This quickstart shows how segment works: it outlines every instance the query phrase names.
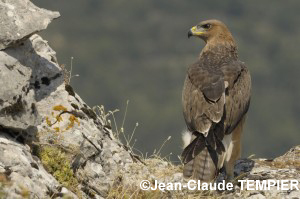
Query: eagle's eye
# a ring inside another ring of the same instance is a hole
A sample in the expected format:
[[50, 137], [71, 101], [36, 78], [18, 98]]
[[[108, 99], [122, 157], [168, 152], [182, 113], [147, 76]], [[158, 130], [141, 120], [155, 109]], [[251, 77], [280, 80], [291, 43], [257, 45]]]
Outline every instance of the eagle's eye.
[[202, 28], [207, 29], [211, 28], [211, 24], [208, 23], [206, 24], [201, 25]]

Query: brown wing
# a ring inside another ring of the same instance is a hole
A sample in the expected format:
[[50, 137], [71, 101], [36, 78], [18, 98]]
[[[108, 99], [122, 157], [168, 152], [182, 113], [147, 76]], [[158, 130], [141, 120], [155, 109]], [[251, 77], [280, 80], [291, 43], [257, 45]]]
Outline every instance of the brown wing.
[[[216, 151], [220, 153], [225, 150], [223, 144], [221, 142], [224, 136], [224, 120], [226, 115], [224, 114], [225, 94], [225, 90], [224, 75], [220, 69], [201, 66], [201, 62], [197, 62], [188, 69], [187, 77], [186, 78], [182, 95], [184, 117], [188, 128], [192, 132], [197, 133], [196, 138], [182, 153], [183, 162], [186, 163], [190, 161], [200, 153], [199, 146], [203, 146], [203, 141], [205, 146], [210, 148], [211, 157], [217, 157]], [[214, 163], [217, 164], [217, 159], [214, 159]]]
[[[203, 134], [205, 138], [205, 146], [210, 149], [210, 154], [216, 166], [218, 162], [217, 153], [220, 154], [225, 150], [222, 142], [225, 133], [227, 134], [231, 133], [248, 110], [250, 98], [250, 92], [251, 82], [249, 73], [245, 65], [238, 61], [234, 61], [229, 64], [224, 65], [218, 68], [214, 67], [209, 68], [201, 67], [200, 63], [196, 63], [189, 68], [187, 77], [186, 78], [182, 95], [184, 116], [188, 128], [191, 132], [195, 132]], [[198, 136], [191, 144], [185, 148], [182, 154], [183, 163], [187, 163], [196, 157], [201, 152], [198, 146], [203, 146], [203, 136]]]
[[224, 74], [224, 78], [228, 83], [228, 87], [226, 90], [226, 100], [225, 107], [226, 111], [225, 128], [225, 134], [230, 134], [236, 127], [242, 119], [247, 112], [250, 104], [251, 86], [251, 79], [250, 74], [245, 64], [239, 61], [235, 61], [228, 65], [224, 65], [221, 69]]
[[223, 113], [223, 108], [225, 101], [224, 93], [225, 93], [224, 79], [222, 71], [211, 68], [199, 67], [201, 63], [197, 62], [189, 68], [186, 77], [182, 94], [183, 110], [184, 116], [188, 129], [192, 132], [196, 131], [202, 133], [206, 136], [213, 122], [218, 122], [221, 120]]

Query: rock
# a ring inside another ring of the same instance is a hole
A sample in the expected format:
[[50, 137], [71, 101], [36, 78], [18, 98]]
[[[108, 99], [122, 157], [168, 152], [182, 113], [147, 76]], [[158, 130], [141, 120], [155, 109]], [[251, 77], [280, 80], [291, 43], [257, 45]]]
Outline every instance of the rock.
[[[56, 62], [55, 53], [42, 38], [37, 35], [32, 35], [28, 40], [24, 41], [22, 45], [13, 47], [6, 49], [0, 53], [0, 57], [3, 61], [0, 84], [10, 84], [11, 86], [2, 86], [3, 90], [0, 94], [0, 98], [3, 99], [2, 110], [11, 110], [10, 112], [6, 111], [2, 111], [0, 121], [3, 131], [19, 140], [21, 136], [24, 143], [33, 142], [36, 147], [43, 149], [44, 146], [51, 146], [52, 148], [47, 148], [46, 154], [55, 160], [55, 156], [51, 156], [51, 154], [60, 154], [65, 150], [64, 155], [56, 161], [68, 161], [68, 165], [62, 165], [73, 168], [71, 179], [76, 181], [72, 191], [77, 191], [80, 196], [89, 197], [85, 194], [91, 194], [98, 197], [106, 197], [119, 169], [125, 165], [131, 163], [132, 159], [129, 152], [125, 150], [119, 142], [113, 139], [112, 133], [109, 129], [103, 128], [106, 122], [96, 115], [93, 110], [86, 105], [77, 94], [68, 92], [61, 69]], [[19, 96], [20, 108], [16, 109], [8, 108], [13, 104], [18, 102], [15, 96]], [[7, 68], [5, 63], [10, 63], [12, 69]], [[77, 183], [77, 178], [85, 184]], [[42, 157], [41, 162], [46, 164]], [[48, 171], [53, 165], [48, 166]], [[70, 182], [59, 182], [68, 184]], [[7, 77], [14, 76], [14, 79]]]
[[[23, 197], [24, 193], [27, 197], [50, 198], [58, 198], [70, 195], [86, 198], [103, 198], [107, 196], [111, 186], [118, 175], [118, 171], [133, 161], [131, 155], [119, 141], [115, 140], [104, 115], [98, 115], [75, 93], [70, 85], [65, 82], [66, 78], [64, 72], [57, 62], [56, 54], [42, 38], [34, 33], [46, 28], [50, 21], [60, 15], [57, 13], [38, 8], [27, 0], [18, 1], [6, 0], [0, 4], [1, 11], [0, 18], [2, 25], [0, 32], [0, 93], [0, 133], [1, 137], [0, 148], [0, 175], [4, 178], [5, 182], [0, 181], [0, 193], [8, 194], [12, 198]], [[24, 185], [24, 189], [19, 187], [20, 181]], [[7, 169], [12, 167], [12, 171]]]
[[0, 2], [0, 21], [1, 25], [0, 34], [0, 50], [10, 47], [26, 39], [33, 34], [45, 29], [52, 20], [60, 16], [58, 12], [54, 12], [43, 9], [37, 7], [28, 0], [5, 0]]
[[294, 188], [289, 187], [289, 190], [281, 190], [281, 188], [277, 188], [277, 184], [269, 190], [250, 191], [245, 189], [240, 191], [242, 196], [238, 196], [237, 192], [226, 195], [231, 198], [292, 198], [295, 196], [300, 196], [300, 163], [299, 158], [300, 150], [300, 146], [296, 146], [291, 149], [285, 154], [273, 160], [263, 159], [249, 160], [245, 159], [238, 161], [235, 167], [235, 172], [240, 180], [258, 180], [260, 183], [264, 180], [279, 180], [279, 185], [281, 182], [280, 180], [298, 180], [298, 190]]
[[[119, 172], [119, 181], [117, 181], [110, 193], [112, 198], [117, 196], [126, 190], [128, 195], [123, 196], [129, 196], [134, 193], [136, 197], [145, 197], [145, 195], [157, 198], [162, 197], [170, 198], [195, 197], [194, 198], [211, 196], [213, 198], [252, 198], [256, 199], [265, 198], [299, 198], [300, 194], [300, 170], [299, 161], [300, 147], [296, 146], [288, 151], [287, 153], [273, 160], [259, 159], [242, 159], [238, 160], [235, 166], [235, 173], [236, 179], [232, 182], [234, 187], [233, 191], [211, 191], [207, 193], [202, 191], [190, 191], [185, 188], [179, 191], [161, 191], [149, 193], [151, 191], [136, 191], [134, 190], [139, 189], [139, 184], [143, 180], [148, 180], [153, 187], [155, 181], [166, 183], [175, 183], [179, 182], [186, 186], [187, 180], [183, 179], [181, 166], [175, 166], [168, 162], [161, 159], [150, 158], [144, 160], [146, 165], [139, 162], [130, 165]], [[238, 180], [249, 180], [261, 182], [264, 180], [278, 180], [281, 184], [280, 180], [296, 180], [299, 182], [298, 186], [298, 190], [294, 188], [290, 188], [287, 190], [282, 190], [276, 186], [270, 188], [270, 191], [266, 188], [262, 190], [250, 190], [245, 189], [245, 184], [242, 189]], [[217, 182], [220, 183], [224, 175], [221, 173]]]
[[33, 196], [39, 198], [45, 198], [50, 195], [70, 195], [70, 191], [68, 192], [60, 192], [59, 189], [61, 186], [54, 177], [47, 172], [44, 168], [39, 159], [33, 156], [28, 145], [24, 145], [17, 142], [9, 136], [4, 134], [0, 131], [0, 184], [3, 183], [4, 178], [9, 182], [7, 186], [4, 186], [3, 192], [5, 192], [5, 198], [26, 198], [26, 196]]
[[37, 125], [42, 121], [37, 109], [37, 103], [52, 92], [59, 85], [63, 83], [63, 78], [57, 78], [62, 76], [61, 70], [55, 61], [55, 53], [38, 35], [33, 35], [30, 40], [26, 40], [20, 46], [8, 48], [0, 52], [0, 58], [1, 62], [0, 67], [0, 125], [3, 128], [10, 129], [10, 131], [20, 133], [24, 139], [31, 139], [34, 137], [37, 130]]
[[67, 198], [68, 197], [73, 198], [75, 198], [73, 199], [78, 198], [74, 193], [70, 192], [71, 191], [66, 188], [64, 187], [63, 186], [60, 193], [62, 194], [56, 194], [58, 195], [62, 195], [63, 197], [61, 198]]
[[249, 199], [263, 199], [267, 198], [258, 192], [255, 192], [248, 195], [250, 196], [246, 197]]

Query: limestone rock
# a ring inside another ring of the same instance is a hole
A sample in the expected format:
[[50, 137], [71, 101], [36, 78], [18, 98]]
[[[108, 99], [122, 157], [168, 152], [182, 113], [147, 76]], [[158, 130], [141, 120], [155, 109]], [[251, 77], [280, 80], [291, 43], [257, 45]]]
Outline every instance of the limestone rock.
[[[18, 131], [23, 134], [24, 137], [28, 136], [33, 137], [37, 130], [36, 126], [41, 120], [35, 104], [52, 92], [58, 85], [63, 83], [63, 79], [58, 77], [62, 76], [61, 70], [55, 61], [55, 53], [52, 49], [48, 47], [47, 43], [35, 35], [29, 40], [24, 41], [20, 46], [8, 48], [4, 50], [0, 51], [0, 102], [0, 125], [4, 128], [8, 128], [14, 131]], [[43, 55], [47, 52], [47, 56]]]
[[68, 195], [85, 198], [101, 198], [106, 197], [120, 169], [133, 161], [131, 155], [119, 141], [115, 140], [104, 115], [98, 114], [88, 106], [84, 102], [64, 80], [68, 79], [56, 59], [56, 54], [42, 38], [34, 33], [46, 28], [53, 18], [59, 17], [58, 13], [38, 8], [27, 0], [5, 0], [0, 2], [0, 21], [1, 25], [0, 36], [0, 141], [0, 199], [2, 193], [11, 198], [19, 198], [25, 195], [31, 198], [59, 198]]
[[4, 180], [7, 180], [7, 185], [2, 188], [3, 196], [0, 192], [0, 198], [26, 198], [26, 196], [34, 198], [44, 198], [51, 195], [55, 196], [64, 195], [75, 196], [71, 192], [65, 193], [61, 192], [61, 186], [54, 177], [47, 172], [42, 165], [38, 158], [32, 155], [29, 145], [24, 145], [17, 142], [9, 136], [0, 131], [0, 183], [5, 183]]
[[43, 9], [37, 7], [28, 0], [2, 0], [0, 3], [0, 23], [1, 27], [0, 32], [0, 50], [4, 49], [13, 45], [27, 38], [33, 34], [45, 29], [52, 20], [60, 16], [58, 12], [54, 12]]
[[[234, 193], [231, 193], [227, 196], [231, 198], [292, 198], [296, 195], [299, 199], [300, 193], [300, 163], [299, 158], [300, 150], [300, 146], [296, 146], [291, 149], [283, 155], [273, 160], [264, 159], [248, 160], [244, 160], [244, 163], [238, 162], [235, 168], [236, 175], [241, 177], [238, 179], [245, 180], [257, 180], [261, 182], [264, 180], [279, 180], [279, 184], [277, 183], [275, 187], [271, 187], [271, 190], [245, 190], [236, 189]], [[288, 190], [282, 190], [276, 187], [281, 184], [280, 180], [298, 180], [298, 190], [294, 188], [289, 187]]]
[[[125, 189], [129, 194], [124, 196], [129, 196], [134, 193], [136, 197], [141, 197], [150, 196], [156, 198], [199, 198], [206, 197], [227, 199], [236, 198], [258, 198], [299, 198], [300, 194], [300, 163], [299, 158], [300, 150], [300, 146], [296, 146], [291, 149], [285, 154], [273, 160], [261, 159], [241, 159], [237, 161], [234, 171], [236, 178], [233, 182], [234, 187], [233, 191], [211, 191], [207, 192], [199, 191], [190, 191], [186, 188], [182, 188], [182, 190], [172, 191], [165, 190], [163, 191], [143, 191], [139, 188], [140, 184], [143, 180], [148, 180], [153, 188], [155, 180], [159, 183], [181, 183], [186, 186], [188, 181], [183, 179], [182, 172], [182, 165], [176, 166], [162, 159], [152, 158], [145, 159], [146, 166], [140, 162], [139, 162], [128, 165], [119, 172], [119, 177], [110, 193], [110, 197], [115, 197], [123, 193]], [[264, 180], [278, 180], [281, 184], [280, 180], [298, 180], [298, 189], [289, 187], [288, 190], [282, 190], [276, 186], [270, 187], [270, 191], [266, 186], [263, 190], [251, 190], [246, 189], [244, 184], [243, 190], [238, 180], [249, 180], [261, 182]], [[222, 172], [218, 177], [217, 184], [224, 180], [224, 175]]]
[[[67, 160], [71, 166], [74, 174], [73, 178], [81, 179], [76, 181], [85, 182], [76, 184], [73, 188], [77, 190], [78, 194], [88, 199], [88, 194], [99, 197], [106, 197], [119, 169], [128, 164], [132, 163], [132, 159], [129, 152], [124, 149], [123, 145], [113, 138], [111, 130], [105, 126], [106, 122], [81, 100], [81, 98], [72, 90], [71, 86], [65, 84], [62, 70], [56, 62], [55, 53], [41, 37], [37, 35], [32, 35], [29, 39], [23, 42], [22, 45], [9, 48], [0, 52], [0, 59], [3, 62], [1, 75], [4, 77], [0, 79], [3, 90], [0, 96], [3, 101], [2, 106], [2, 110], [12, 110], [10, 111], [2, 111], [0, 122], [3, 132], [10, 135], [23, 142], [33, 142], [33, 145], [42, 149], [45, 145], [64, 151]], [[19, 96], [21, 104], [19, 109], [9, 109], [17, 100], [15, 96]], [[3, 86], [6, 84], [11, 84], [11, 86]], [[8, 77], [15, 77], [14, 79]], [[30, 128], [34, 130], [29, 131]]]

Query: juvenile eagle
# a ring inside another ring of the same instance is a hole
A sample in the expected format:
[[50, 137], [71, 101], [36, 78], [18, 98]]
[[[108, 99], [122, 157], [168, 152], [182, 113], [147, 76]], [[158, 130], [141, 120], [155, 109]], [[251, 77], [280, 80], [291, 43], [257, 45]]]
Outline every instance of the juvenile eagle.
[[189, 133], [185, 136], [185, 148], [182, 154], [182, 158], [184, 165], [183, 174], [185, 178], [197, 179], [208, 182], [213, 180], [219, 171], [224, 165], [228, 180], [234, 177], [233, 171], [235, 161], [241, 156], [241, 136], [245, 120], [245, 116], [249, 108], [251, 85], [251, 81], [250, 74], [245, 64], [238, 59], [237, 47], [235, 43], [232, 35], [225, 24], [217, 20], [206, 20], [191, 28], [188, 33], [188, 37], [194, 36], [203, 39], [206, 44], [196, 62], [189, 66], [186, 77], [182, 94], [183, 110], [185, 120]]

